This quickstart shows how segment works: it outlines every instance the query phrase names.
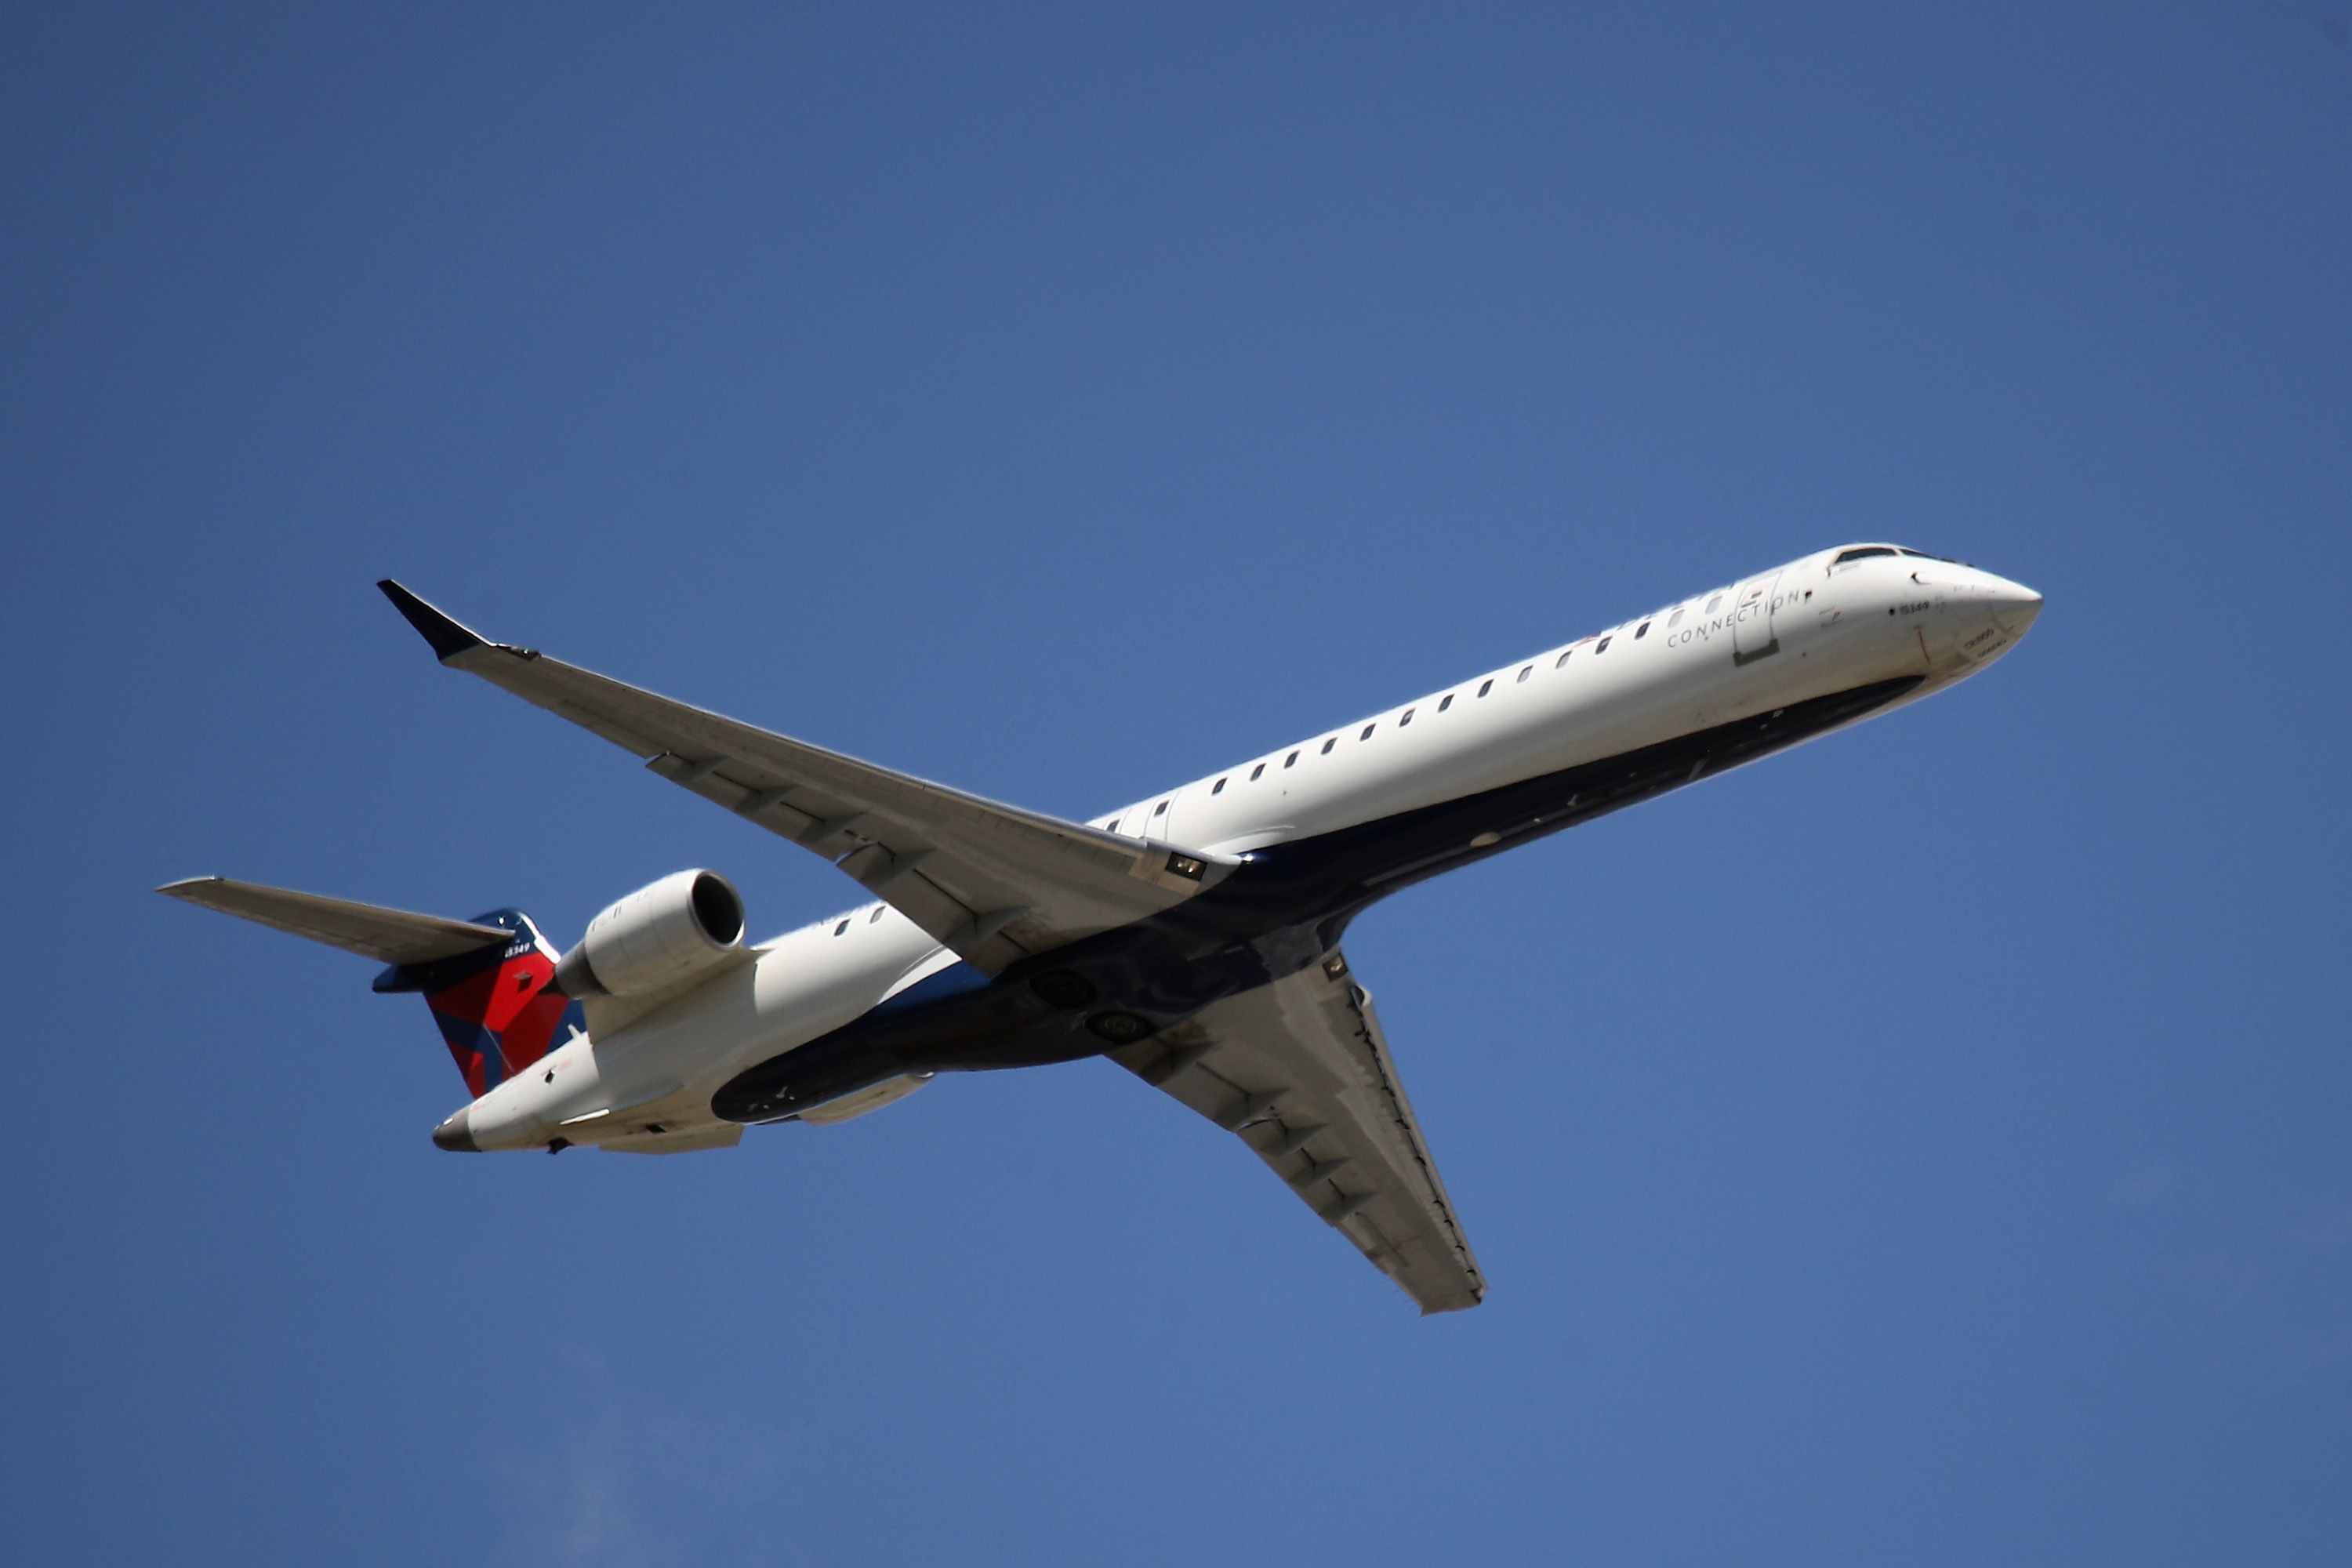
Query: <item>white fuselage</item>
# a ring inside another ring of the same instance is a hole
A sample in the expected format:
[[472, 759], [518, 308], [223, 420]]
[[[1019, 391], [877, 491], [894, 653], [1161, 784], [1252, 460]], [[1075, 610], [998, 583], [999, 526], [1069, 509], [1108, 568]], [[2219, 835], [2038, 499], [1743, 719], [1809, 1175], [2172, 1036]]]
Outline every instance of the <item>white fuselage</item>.
[[[1819, 552], [1303, 740], [1094, 819], [1093, 826], [1182, 847], [1232, 856], [1369, 824], [1878, 682], [1916, 677], [1905, 703], [1960, 680], [2011, 648], [2038, 614], [2039, 596], [1988, 572], [1884, 546], [1852, 546]], [[761, 943], [756, 958], [598, 1040], [581, 1036], [477, 1101], [468, 1113], [474, 1139], [484, 1149], [544, 1146], [557, 1131], [570, 1142], [628, 1149], [651, 1123], [670, 1139], [721, 1126], [709, 1108], [713, 1091], [742, 1069], [848, 1025], [890, 995], [958, 962], [955, 955], [887, 905], [871, 903]], [[887, 1091], [856, 1102], [887, 1103]]]

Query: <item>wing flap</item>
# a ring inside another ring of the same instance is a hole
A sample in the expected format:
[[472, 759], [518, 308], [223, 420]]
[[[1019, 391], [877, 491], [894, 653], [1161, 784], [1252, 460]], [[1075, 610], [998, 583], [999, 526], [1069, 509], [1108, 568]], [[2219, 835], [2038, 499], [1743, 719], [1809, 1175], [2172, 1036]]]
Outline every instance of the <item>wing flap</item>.
[[1150, 1041], [1110, 1053], [1113, 1059], [1222, 1128], [1234, 1132], [1307, 1205], [1411, 1296], [1426, 1314], [1469, 1308], [1484, 1299], [1485, 1282], [1402, 1085], [1369, 994], [1353, 983], [1336, 952], [1325, 963], [1213, 1007]]
[[515, 940], [513, 931], [215, 877], [201, 877], [167, 884], [155, 889], [164, 895], [391, 964], [429, 963]]

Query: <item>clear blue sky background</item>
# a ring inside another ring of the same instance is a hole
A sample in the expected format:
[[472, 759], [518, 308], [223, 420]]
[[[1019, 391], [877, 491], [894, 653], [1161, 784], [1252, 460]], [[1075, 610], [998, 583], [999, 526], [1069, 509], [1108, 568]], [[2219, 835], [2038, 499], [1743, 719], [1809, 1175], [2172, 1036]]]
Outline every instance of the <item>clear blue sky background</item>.
[[[0, 1488], [14, 1562], [574, 1563], [2345, 1563], [2352, 1554], [2352, 1094], [2345, 1014], [2346, 525], [2352, 454], [2352, 22], [2324, 1], [2234, 5], [1485, 8], [484, 8], [19, 7], [0, 47], [0, 513], [7, 525], [9, 1095]], [[155, 899], [152, 883], [212, 871], [463, 915], [512, 900], [566, 941], [611, 897], [683, 865], [725, 869], [771, 931], [856, 900], [840, 874], [654, 780], [603, 744], [434, 663], [370, 585], [392, 572], [484, 628], [762, 723], [1013, 801], [1080, 816], [1772, 562], [1873, 536], [1963, 556], [2042, 588], [2050, 608], [2017, 655], [1936, 701], [1397, 899], [1350, 939], [1494, 1287], [1483, 1310], [1429, 1322], [1221, 1135], [1102, 1063], [957, 1080], [842, 1130], [772, 1129], [719, 1156], [453, 1158], [425, 1138], [464, 1094], [420, 1006], [366, 994], [367, 964]]]

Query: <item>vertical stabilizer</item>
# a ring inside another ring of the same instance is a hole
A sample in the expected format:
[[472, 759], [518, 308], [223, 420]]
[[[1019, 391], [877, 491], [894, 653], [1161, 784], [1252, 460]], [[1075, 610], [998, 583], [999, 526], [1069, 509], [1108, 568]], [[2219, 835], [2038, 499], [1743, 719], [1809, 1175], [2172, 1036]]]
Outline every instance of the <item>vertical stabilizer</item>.
[[557, 954], [528, 916], [511, 909], [483, 915], [475, 923], [513, 932], [508, 943], [448, 959], [391, 967], [377, 978], [373, 988], [382, 993], [415, 992], [423, 994], [436, 1024], [473, 1094], [478, 1097], [530, 1067], [573, 1035], [586, 1033], [581, 1005], [552, 987]]

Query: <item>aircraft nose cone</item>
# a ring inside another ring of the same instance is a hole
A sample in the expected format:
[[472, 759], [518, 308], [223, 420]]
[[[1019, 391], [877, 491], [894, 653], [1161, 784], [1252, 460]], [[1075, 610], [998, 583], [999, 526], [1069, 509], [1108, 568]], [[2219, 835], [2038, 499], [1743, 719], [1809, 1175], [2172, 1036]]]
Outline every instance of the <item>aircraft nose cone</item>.
[[458, 1111], [436, 1127], [431, 1138], [436, 1147], [450, 1152], [479, 1152], [479, 1147], [469, 1130], [469, 1108]]
[[2032, 626], [2042, 606], [2042, 598], [2040, 594], [2021, 584], [2005, 580], [2000, 581], [1991, 596], [1992, 610], [1995, 618], [2012, 637], [2021, 636]]

